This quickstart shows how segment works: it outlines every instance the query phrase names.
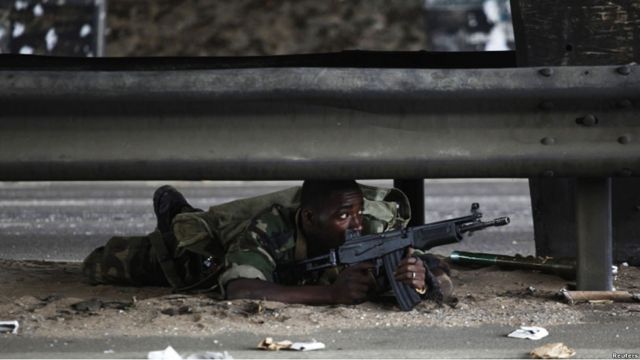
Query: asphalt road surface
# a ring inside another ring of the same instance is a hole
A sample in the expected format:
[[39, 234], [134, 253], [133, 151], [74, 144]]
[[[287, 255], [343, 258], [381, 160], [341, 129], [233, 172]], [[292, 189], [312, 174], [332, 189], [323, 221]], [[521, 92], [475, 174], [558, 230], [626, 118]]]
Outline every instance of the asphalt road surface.
[[[60, 261], [80, 261], [94, 248], [103, 244], [113, 235], [139, 235], [148, 233], [155, 228], [155, 218], [152, 206], [152, 194], [157, 187], [168, 182], [147, 182], [0, 182], [0, 258]], [[485, 179], [455, 180], [427, 180], [425, 186], [426, 222], [466, 215], [472, 202], [479, 202], [485, 218], [508, 216], [513, 220], [508, 226], [480, 231], [460, 243], [433, 249], [436, 253], [447, 255], [453, 250], [477, 251], [513, 255], [517, 253], [527, 255], [534, 254], [533, 229], [527, 180], [517, 179]], [[193, 206], [204, 209], [213, 205], [278, 190], [302, 183], [298, 181], [283, 182], [200, 181], [196, 182], [169, 182], [182, 191]], [[362, 181], [369, 184], [391, 187], [392, 181]]]
[[[149, 350], [161, 350], [171, 344], [182, 356], [198, 352], [227, 350], [235, 358], [529, 358], [528, 351], [542, 344], [525, 340], [506, 338], [512, 327], [499, 325], [488, 325], [479, 327], [368, 328], [340, 331], [321, 329], [309, 336], [327, 343], [327, 350], [306, 353], [288, 352], [258, 352], [251, 346], [262, 338], [261, 334], [231, 332], [214, 337], [153, 337], [55, 338], [32, 337], [7, 334], [0, 335], [0, 358], [145, 358]], [[0, 182], [0, 258], [80, 261], [95, 247], [107, 241], [110, 236], [144, 234], [155, 229], [151, 198], [154, 190], [165, 182]], [[486, 218], [510, 216], [512, 221], [508, 226], [478, 232], [461, 243], [435, 249], [437, 253], [447, 255], [454, 249], [512, 254], [534, 254], [531, 208], [526, 180], [488, 180], [430, 180], [426, 182], [426, 221], [434, 221], [466, 214], [472, 202], [479, 202]], [[640, 327], [634, 319], [610, 315], [606, 311], [606, 316], [583, 323], [548, 327], [550, 334], [543, 342], [564, 342], [577, 349], [576, 358], [619, 358], [626, 355], [636, 358], [640, 355], [637, 338]], [[202, 208], [232, 200], [286, 188], [300, 182], [173, 182], [196, 207]], [[390, 181], [366, 181], [370, 184], [391, 185]]]
[[282, 350], [277, 352], [257, 351], [253, 346], [263, 339], [263, 335], [244, 332], [236, 332], [209, 337], [106, 337], [102, 339], [81, 339], [15, 338], [5, 341], [0, 337], [0, 345], [5, 346], [0, 352], [0, 358], [136, 358], [145, 359], [149, 351], [162, 350], [171, 345], [184, 358], [191, 354], [203, 354], [208, 351], [217, 352], [227, 351], [235, 359], [384, 359], [407, 358], [421, 359], [432, 358], [437, 359], [452, 358], [491, 359], [500, 358], [523, 359], [530, 358], [529, 351], [546, 343], [563, 342], [576, 349], [576, 358], [603, 359], [615, 359], [615, 354], [626, 359], [637, 359], [640, 354], [636, 336], [640, 328], [637, 323], [624, 321], [607, 323], [551, 326], [546, 328], [551, 334], [543, 340], [537, 341], [509, 338], [505, 336], [514, 329], [508, 326], [490, 325], [481, 327], [427, 328], [369, 328], [336, 332], [335, 330], [320, 330], [311, 334], [304, 334], [305, 338], [321, 339], [328, 348], [320, 351], [299, 352]]

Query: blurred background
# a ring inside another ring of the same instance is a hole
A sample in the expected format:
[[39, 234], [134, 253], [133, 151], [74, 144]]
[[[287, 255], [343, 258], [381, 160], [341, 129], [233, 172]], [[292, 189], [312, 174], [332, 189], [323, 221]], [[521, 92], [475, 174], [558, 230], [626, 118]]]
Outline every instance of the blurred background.
[[0, 0], [0, 52], [9, 53], [73, 56], [249, 56], [334, 52], [346, 50], [417, 51], [461, 51], [504, 50], [515, 49], [509, 0], [314, 0], [245, 0], [223, 1], [195, 0], [162, 0], [150, 1], [126, 0]]

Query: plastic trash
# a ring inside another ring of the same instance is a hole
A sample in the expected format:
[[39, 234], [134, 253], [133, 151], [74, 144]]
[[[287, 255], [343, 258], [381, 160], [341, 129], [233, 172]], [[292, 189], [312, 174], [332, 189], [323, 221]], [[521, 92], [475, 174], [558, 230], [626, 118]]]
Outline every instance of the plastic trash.
[[295, 342], [291, 345], [290, 349], [292, 350], [303, 351], [308, 351], [325, 349], [325, 344], [314, 340], [310, 341], [312, 342]]
[[214, 352], [206, 351], [208, 352], [198, 353], [192, 354], [187, 357], [186, 360], [233, 360], [233, 357], [226, 351], [222, 352]]
[[169, 345], [166, 349], [158, 351], [152, 351], [148, 353], [148, 360], [183, 360], [181, 356], [170, 346]]
[[[185, 358], [188, 360], [233, 360], [233, 357], [226, 351], [222, 352], [213, 352], [207, 351], [205, 352], [192, 354]], [[170, 345], [166, 349], [158, 351], [152, 351], [148, 353], [148, 360], [184, 360]]]
[[529, 326], [521, 326], [520, 328], [514, 331], [507, 335], [509, 337], [517, 338], [534, 340], [538, 340], [543, 338], [549, 335], [547, 330], [541, 327]]
[[8, 333], [17, 334], [18, 328], [19, 328], [19, 324], [17, 320], [13, 320], [11, 321], [0, 321], [0, 333]]

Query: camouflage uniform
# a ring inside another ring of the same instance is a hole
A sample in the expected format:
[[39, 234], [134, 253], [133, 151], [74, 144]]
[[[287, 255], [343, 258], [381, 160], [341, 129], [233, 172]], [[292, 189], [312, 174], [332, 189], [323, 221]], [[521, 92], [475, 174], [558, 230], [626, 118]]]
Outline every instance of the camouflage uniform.
[[[286, 284], [305, 282], [305, 279], [291, 278], [287, 279], [277, 275], [277, 266], [306, 258], [306, 242], [296, 223], [300, 192], [299, 186], [277, 192], [211, 207], [208, 211], [177, 214], [172, 223], [174, 238], [163, 237], [157, 230], [146, 236], [124, 238], [115, 236], [106, 245], [95, 250], [84, 260], [83, 271], [92, 283], [114, 283], [132, 285], [170, 285], [177, 289], [206, 288], [218, 288], [223, 292], [225, 283], [238, 278], [254, 278]], [[401, 191], [360, 185], [364, 196], [363, 233], [375, 233], [406, 226], [410, 218], [409, 201]], [[334, 269], [319, 278], [321, 282], [330, 282], [337, 273]]]

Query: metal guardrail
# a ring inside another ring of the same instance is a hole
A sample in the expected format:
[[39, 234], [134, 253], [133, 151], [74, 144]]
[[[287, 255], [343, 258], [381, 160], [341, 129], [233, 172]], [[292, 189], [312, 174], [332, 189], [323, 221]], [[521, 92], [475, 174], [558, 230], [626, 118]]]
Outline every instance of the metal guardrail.
[[140, 70], [0, 70], [0, 180], [55, 180], [228, 179], [375, 178], [502, 177], [570, 176], [585, 177], [638, 176], [640, 167], [640, 66], [470, 69], [261, 68], [148, 71]]

